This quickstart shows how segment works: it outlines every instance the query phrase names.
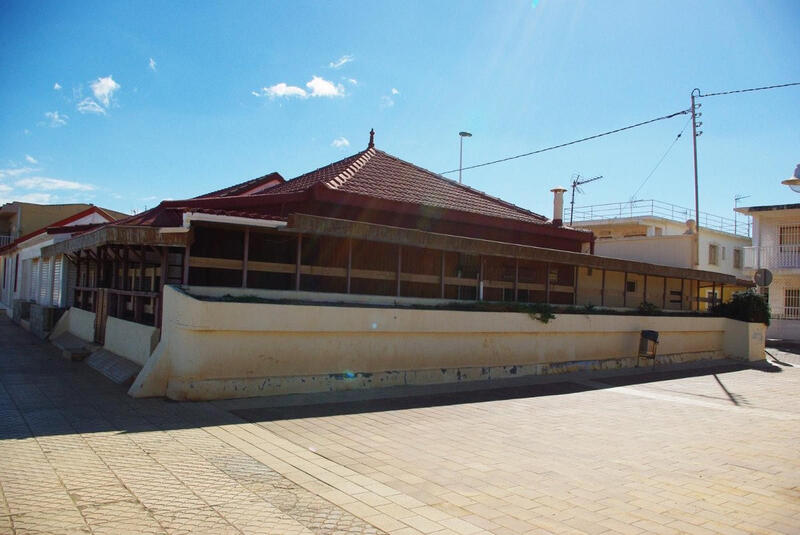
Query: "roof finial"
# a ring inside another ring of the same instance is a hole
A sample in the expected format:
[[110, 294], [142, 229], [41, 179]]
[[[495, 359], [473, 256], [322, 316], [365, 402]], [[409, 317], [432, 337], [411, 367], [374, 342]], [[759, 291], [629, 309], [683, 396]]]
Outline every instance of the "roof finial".
[[368, 149], [374, 148], [374, 137], [375, 133], [374, 129], [371, 129], [370, 132], [370, 138], [368, 146]]

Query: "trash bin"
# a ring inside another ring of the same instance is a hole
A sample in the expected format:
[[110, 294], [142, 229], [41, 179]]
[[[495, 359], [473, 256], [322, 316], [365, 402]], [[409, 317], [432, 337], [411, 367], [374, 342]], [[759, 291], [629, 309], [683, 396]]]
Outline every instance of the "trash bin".
[[653, 359], [653, 369], [655, 368], [657, 348], [659, 335], [658, 331], [648, 330], [641, 330], [639, 349], [637, 357], [637, 362], [636, 367], [639, 367], [639, 359]]

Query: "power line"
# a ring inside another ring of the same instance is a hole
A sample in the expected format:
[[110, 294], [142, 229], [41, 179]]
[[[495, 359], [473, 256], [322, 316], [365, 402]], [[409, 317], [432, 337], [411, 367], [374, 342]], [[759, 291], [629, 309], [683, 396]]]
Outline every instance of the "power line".
[[678, 133], [676, 137], [662, 156], [658, 162], [634, 193], [631, 198], [631, 200], [634, 200], [636, 196], [642, 188], [652, 176], [681, 137], [691, 121], [691, 116], [685, 124], [682, 130]]
[[[560, 148], [609, 135], [649, 124], [655, 122], [672, 118], [677, 116], [691, 113], [691, 109], [686, 109], [671, 114], [659, 117], [624, 127], [583, 138], [565, 143], [540, 149], [533, 151], [492, 161], [461, 168], [461, 170], [468, 170], [487, 166], [533, 155]], [[443, 175], [460, 171], [459, 168], [439, 173]]]
[[735, 90], [720, 92], [705, 94], [699, 94], [698, 97], [707, 97], [724, 95], [757, 91], [779, 88], [794, 86], [800, 85], [800, 82], [796, 82], [784, 84], [761, 87], [745, 89]]

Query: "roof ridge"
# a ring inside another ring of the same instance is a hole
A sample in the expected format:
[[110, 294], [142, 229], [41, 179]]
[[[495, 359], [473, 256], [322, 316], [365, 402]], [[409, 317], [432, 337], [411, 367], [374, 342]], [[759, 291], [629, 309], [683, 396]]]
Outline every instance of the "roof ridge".
[[548, 221], [547, 217], [509, 202], [498, 197], [493, 196], [464, 184], [448, 178], [438, 173], [422, 167], [385, 152], [386, 151], [377, 151], [388, 157], [430, 174], [436, 178], [491, 200], [521, 211], [533, 216], [540, 218], [544, 221]]
[[322, 183], [330, 189], [337, 189], [346, 183], [351, 178], [362, 168], [366, 165], [375, 154], [377, 150], [373, 147], [370, 148], [362, 152], [360, 156], [338, 175], [332, 179]]
[[235, 191], [239, 191], [243, 189], [247, 190], [252, 189], [253, 185], [261, 182], [265, 183], [271, 180], [279, 179], [285, 181], [278, 171], [273, 171], [264, 175], [222, 188], [205, 193], [193, 198], [218, 198], [221, 196], [234, 196], [232, 195], [218, 195]]

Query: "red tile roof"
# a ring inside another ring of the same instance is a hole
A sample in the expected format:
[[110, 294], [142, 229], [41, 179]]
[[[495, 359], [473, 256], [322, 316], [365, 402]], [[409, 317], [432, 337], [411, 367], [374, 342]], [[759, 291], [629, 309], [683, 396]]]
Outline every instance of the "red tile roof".
[[547, 218], [459, 183], [373, 148], [364, 151], [300, 176], [266, 191], [266, 195], [304, 191], [320, 183], [328, 189], [393, 201], [479, 214], [487, 216], [511, 219], [531, 223], [547, 223]]
[[244, 195], [252, 195], [262, 193], [271, 188], [286, 181], [282, 177], [278, 172], [273, 172], [266, 175], [225, 188], [201, 195], [194, 198], [230, 197]]

